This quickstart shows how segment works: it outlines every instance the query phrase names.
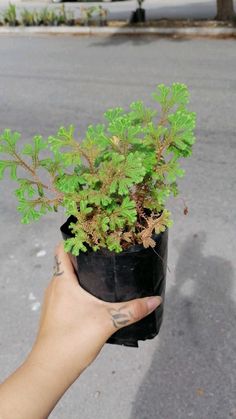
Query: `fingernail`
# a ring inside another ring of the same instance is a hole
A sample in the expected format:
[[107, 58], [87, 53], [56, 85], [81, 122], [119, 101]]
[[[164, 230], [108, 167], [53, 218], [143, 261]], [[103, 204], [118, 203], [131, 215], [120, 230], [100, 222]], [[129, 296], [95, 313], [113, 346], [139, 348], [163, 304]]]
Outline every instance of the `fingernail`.
[[163, 301], [161, 297], [159, 296], [155, 297], [154, 295], [154, 297], [150, 297], [147, 301], [148, 310], [151, 312], [152, 311], [156, 309], [162, 302]]

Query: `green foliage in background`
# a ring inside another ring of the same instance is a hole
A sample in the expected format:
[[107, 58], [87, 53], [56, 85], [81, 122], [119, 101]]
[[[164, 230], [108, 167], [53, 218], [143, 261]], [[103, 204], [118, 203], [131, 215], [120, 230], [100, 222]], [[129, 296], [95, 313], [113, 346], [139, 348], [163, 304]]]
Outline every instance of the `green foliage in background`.
[[[89, 125], [83, 138], [77, 142], [74, 126], [61, 127], [57, 134], [44, 139], [37, 135], [19, 151], [20, 134], [7, 129], [0, 135], [0, 178], [9, 171], [11, 178], [19, 184], [15, 192], [19, 202], [18, 209], [22, 215], [22, 222], [27, 223], [40, 218], [49, 211], [56, 211], [60, 205], [65, 208], [67, 216], [74, 215], [75, 221], [71, 226], [74, 237], [66, 241], [66, 250], [78, 255], [80, 251], [86, 251], [87, 244], [95, 251], [101, 248], [107, 248], [111, 251], [119, 252], [133, 244], [142, 244], [147, 247], [156, 245], [151, 235], [164, 231], [171, 223], [170, 214], [165, 207], [167, 198], [172, 195], [178, 196], [177, 179], [185, 174], [179, 162], [182, 157], [190, 157], [194, 140], [195, 114], [187, 109], [189, 95], [187, 87], [180, 83], [174, 83], [170, 87], [160, 84], [152, 96], [160, 109], [146, 107], [142, 101], [134, 101], [127, 112], [119, 107], [107, 110], [104, 115], [106, 123]], [[44, 183], [40, 176], [43, 169], [50, 180]], [[24, 168], [25, 177], [20, 177], [18, 168]]]
[[41, 25], [46, 26], [75, 25], [75, 20], [73, 11], [66, 9], [64, 4], [61, 5], [59, 9], [52, 9], [47, 7], [41, 8], [38, 10], [29, 10], [25, 8], [20, 12], [18, 13], [19, 17], [17, 19], [17, 13], [16, 6], [10, 3], [9, 4], [8, 8], [3, 11], [2, 16], [3, 20], [0, 24], [6, 24], [10, 26], [16, 26], [20, 25], [27, 26], [37, 26]]
[[3, 21], [4, 23], [9, 25], [10, 26], [17, 26], [18, 22], [17, 19], [16, 6], [13, 4], [9, 3], [9, 4], [8, 8], [4, 11], [2, 15], [3, 17]]
[[100, 5], [93, 5], [95, 6], [88, 7], [80, 6], [80, 24], [85, 26], [89, 26], [98, 22], [100, 26], [106, 26], [107, 24], [107, 19], [108, 11]]
[[108, 11], [103, 6], [99, 5], [88, 7], [81, 6], [80, 8], [81, 16], [79, 20], [75, 19], [73, 11], [67, 9], [63, 3], [60, 8], [52, 9], [47, 7], [41, 8], [38, 10], [29, 10], [25, 7], [21, 12], [17, 13], [16, 6], [13, 4], [9, 3], [9, 6], [5, 9], [0, 17], [0, 25], [5, 24], [11, 26], [17, 26], [21, 25], [29, 27], [30, 26], [43, 26], [78, 25], [97, 25], [103, 26], [107, 25], [107, 19]]

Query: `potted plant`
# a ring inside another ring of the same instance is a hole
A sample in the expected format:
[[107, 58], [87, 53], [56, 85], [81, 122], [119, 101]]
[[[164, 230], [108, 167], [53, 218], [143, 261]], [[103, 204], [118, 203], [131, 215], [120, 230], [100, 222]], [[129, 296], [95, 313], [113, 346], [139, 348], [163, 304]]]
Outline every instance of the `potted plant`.
[[[19, 202], [18, 209], [22, 215], [22, 222], [27, 223], [40, 218], [49, 211], [57, 211], [59, 206], [64, 206], [68, 219], [61, 229], [65, 242], [65, 250], [69, 253], [81, 285], [88, 291], [101, 299], [112, 302], [147, 296], [155, 294], [164, 297], [167, 253], [167, 232], [171, 222], [170, 214], [165, 206], [167, 198], [171, 195], [178, 195], [177, 177], [183, 176], [184, 172], [179, 163], [180, 158], [190, 156], [194, 140], [195, 114], [187, 109], [189, 95], [187, 87], [180, 83], [175, 83], [170, 87], [160, 84], [152, 95], [153, 99], [160, 105], [160, 112], [145, 106], [142, 101], [133, 102], [127, 112], [120, 108], [109, 109], [104, 115], [106, 122], [95, 126], [89, 125], [82, 141], [76, 141], [73, 125], [68, 128], [61, 127], [56, 135], [50, 136], [45, 140], [39, 134], [19, 152], [20, 134], [6, 129], [0, 136], [0, 152], [3, 157], [0, 161], [0, 178], [6, 169], [10, 169], [11, 178], [19, 183], [15, 192]], [[154, 337], [158, 332], [163, 318], [163, 303], [154, 313], [137, 323], [117, 331], [108, 342], [134, 346], [138, 346], [138, 341]], [[125, 320], [117, 312], [117, 323], [125, 324]], [[41, 176], [43, 169], [48, 180]], [[21, 175], [21, 168], [26, 175]]]
[[146, 20], [146, 16], [145, 9], [142, 8], [142, 3], [143, 5], [144, 0], [137, 0], [138, 6], [138, 8], [131, 14], [130, 23], [133, 24], [140, 23], [144, 23]]

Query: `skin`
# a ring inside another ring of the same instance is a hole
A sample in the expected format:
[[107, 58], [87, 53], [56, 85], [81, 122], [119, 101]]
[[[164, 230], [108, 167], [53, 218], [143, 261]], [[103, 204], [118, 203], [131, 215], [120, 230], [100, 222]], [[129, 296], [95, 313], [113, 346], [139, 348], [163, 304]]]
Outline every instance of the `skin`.
[[69, 258], [60, 243], [55, 252], [54, 275], [46, 290], [37, 336], [32, 349], [24, 363], [0, 386], [0, 419], [46, 419], [64, 393], [97, 356], [108, 338], [118, 329], [133, 323], [139, 320], [154, 310], [162, 301], [160, 297], [151, 297], [133, 300], [125, 303], [106, 303], [96, 298], [85, 291], [79, 285]]

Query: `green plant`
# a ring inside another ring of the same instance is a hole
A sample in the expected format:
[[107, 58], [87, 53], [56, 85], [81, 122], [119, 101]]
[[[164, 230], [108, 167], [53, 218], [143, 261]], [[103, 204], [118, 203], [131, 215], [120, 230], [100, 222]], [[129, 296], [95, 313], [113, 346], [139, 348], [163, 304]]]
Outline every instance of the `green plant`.
[[32, 12], [26, 9], [21, 12], [21, 18], [20, 23], [25, 26], [32, 26], [41, 24], [47, 26], [52, 25], [73, 24], [74, 15], [72, 11], [66, 11], [64, 3], [62, 4], [59, 10], [56, 11], [45, 8], [38, 12], [34, 10]]
[[80, 9], [80, 16], [81, 14], [80, 23], [83, 25], [90, 25], [97, 20], [99, 21], [100, 26], [105, 26], [107, 23], [107, 17], [108, 11], [100, 5], [94, 5], [96, 6], [86, 7], [81, 6]]
[[64, 3], [63, 3], [60, 8], [59, 13], [57, 19], [57, 24], [59, 25], [63, 25], [67, 23], [67, 18], [66, 11]]
[[38, 25], [39, 21], [39, 15], [37, 11], [33, 10], [32, 12], [24, 8], [21, 13], [21, 18], [20, 23], [25, 26], [33, 26]]
[[[133, 102], [127, 112], [120, 108], [109, 109], [105, 114], [106, 124], [89, 125], [83, 139], [79, 143], [75, 138], [73, 125], [68, 128], [61, 127], [56, 135], [45, 140], [40, 136], [35, 136], [31, 144], [26, 144], [20, 153], [18, 149], [20, 134], [6, 129], [0, 137], [0, 153], [8, 157], [0, 160], [0, 178], [8, 168], [11, 178], [19, 183], [15, 193], [19, 201], [18, 209], [22, 214], [22, 222], [27, 223], [38, 219], [49, 211], [57, 211], [59, 206], [65, 207], [67, 216], [75, 216], [71, 227], [74, 237], [66, 241], [65, 248], [75, 254], [86, 250], [87, 244], [95, 251], [101, 248], [107, 248], [111, 251], [119, 252], [137, 242], [145, 247], [156, 245], [151, 236], [164, 230], [171, 225], [170, 214], [165, 207], [167, 198], [171, 195], [178, 196], [177, 178], [183, 176], [184, 172], [179, 163], [180, 158], [190, 156], [194, 140], [195, 114], [187, 109], [189, 95], [187, 87], [180, 83], [175, 83], [170, 87], [160, 84], [152, 95], [153, 99], [160, 104], [160, 114], [154, 109], [146, 107], [142, 101]], [[40, 178], [41, 169], [45, 170], [50, 180], [46, 183]], [[20, 177], [18, 168], [23, 168], [28, 176]]]
[[91, 24], [93, 18], [95, 12], [96, 14], [97, 6], [86, 7], [80, 6], [80, 23], [83, 25], [87, 26]]
[[58, 19], [57, 13], [53, 11], [55, 10], [51, 10], [46, 7], [45, 7], [38, 13], [39, 24], [47, 26], [53, 25], [57, 25]]
[[97, 8], [98, 17], [100, 26], [106, 26], [107, 24], [107, 20], [108, 10], [103, 7], [100, 5], [98, 5]]
[[62, 25], [66, 24], [68, 19], [67, 16], [65, 7], [64, 3], [63, 3], [60, 8], [57, 21], [58, 21], [58, 25]]
[[71, 11], [66, 10], [65, 6], [66, 5], [62, 4], [57, 17], [57, 21], [58, 25], [68, 24], [70, 25], [74, 23], [74, 13]]
[[12, 26], [17, 26], [18, 22], [17, 20], [16, 7], [14, 4], [9, 3], [9, 5], [7, 9], [3, 11], [3, 19], [4, 23], [9, 25]]

